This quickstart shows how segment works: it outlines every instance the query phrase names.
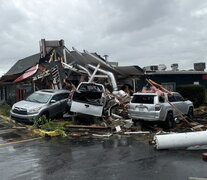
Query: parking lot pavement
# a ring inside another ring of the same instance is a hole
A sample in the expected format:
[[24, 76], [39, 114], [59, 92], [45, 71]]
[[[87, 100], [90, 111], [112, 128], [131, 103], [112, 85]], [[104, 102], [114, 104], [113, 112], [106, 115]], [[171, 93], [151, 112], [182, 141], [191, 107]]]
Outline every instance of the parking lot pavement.
[[34, 141], [37, 137], [29, 131], [24, 127], [16, 127], [15, 125], [8, 122], [0, 118], [0, 147], [3, 146], [13, 144], [20, 142], [32, 141], [30, 140], [34, 139]]
[[53, 138], [29, 139], [26, 142], [17, 130], [12, 131], [7, 127], [1, 127], [0, 132], [5, 132], [0, 135], [1, 142], [0, 151], [0, 169], [1, 179], [6, 180], [38, 179], [42, 180], [47, 179], [53, 180], [53, 179], [96, 180], [111, 180], [128, 179], [132, 180], [136, 179], [147, 180], [167, 180], [183, 180], [205, 178], [207, 177], [206, 162], [202, 160], [202, 153], [205, 150], [180, 150], [158, 151], [151, 145], [136, 136], [123, 136], [115, 135], [109, 138]]

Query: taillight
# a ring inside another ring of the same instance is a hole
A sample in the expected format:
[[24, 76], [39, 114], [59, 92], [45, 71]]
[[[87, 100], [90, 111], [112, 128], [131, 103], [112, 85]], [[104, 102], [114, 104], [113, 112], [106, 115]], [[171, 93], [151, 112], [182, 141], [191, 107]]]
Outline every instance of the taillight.
[[155, 111], [160, 111], [161, 109], [161, 105], [157, 104], [155, 106]]

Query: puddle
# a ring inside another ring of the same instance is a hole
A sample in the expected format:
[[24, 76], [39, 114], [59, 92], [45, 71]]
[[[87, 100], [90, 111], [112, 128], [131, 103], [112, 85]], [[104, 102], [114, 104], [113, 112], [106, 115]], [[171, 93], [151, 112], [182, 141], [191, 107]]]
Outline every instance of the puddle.
[[5, 126], [1, 124], [0, 125], [0, 129], [5, 128]]
[[1, 138], [4, 140], [12, 139], [16, 138], [20, 138], [21, 136], [13, 132], [9, 132], [11, 133], [6, 133], [1, 135]]
[[4, 143], [4, 141], [1, 137], [0, 140], [0, 144]]

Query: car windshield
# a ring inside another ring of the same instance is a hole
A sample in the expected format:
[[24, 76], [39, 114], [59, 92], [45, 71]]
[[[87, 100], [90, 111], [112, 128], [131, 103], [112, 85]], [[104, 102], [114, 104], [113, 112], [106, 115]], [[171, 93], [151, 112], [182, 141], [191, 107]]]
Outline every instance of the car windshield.
[[47, 103], [51, 97], [52, 95], [40, 93], [35, 93], [31, 94], [31, 95], [27, 97], [26, 101], [34, 102], [43, 103]]

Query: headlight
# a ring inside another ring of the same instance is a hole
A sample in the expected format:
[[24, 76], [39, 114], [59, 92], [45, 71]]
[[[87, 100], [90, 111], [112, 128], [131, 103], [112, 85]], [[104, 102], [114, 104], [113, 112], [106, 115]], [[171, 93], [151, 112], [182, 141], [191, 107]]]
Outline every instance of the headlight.
[[15, 106], [13, 104], [12, 109], [13, 110], [14, 110]]
[[42, 107], [38, 107], [38, 108], [28, 110], [28, 113], [38, 113], [41, 108]]

